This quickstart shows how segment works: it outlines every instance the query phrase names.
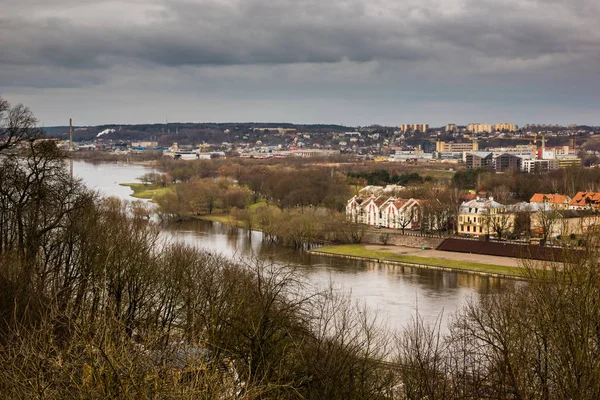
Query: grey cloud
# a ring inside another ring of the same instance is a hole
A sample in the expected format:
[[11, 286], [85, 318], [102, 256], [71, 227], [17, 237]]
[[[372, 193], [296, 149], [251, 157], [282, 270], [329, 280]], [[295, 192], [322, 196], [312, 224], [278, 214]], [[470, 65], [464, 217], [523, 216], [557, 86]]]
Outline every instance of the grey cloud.
[[[179, 120], [285, 120], [301, 122], [398, 123], [421, 120], [441, 124], [453, 117], [457, 123], [491, 118], [498, 113], [508, 120], [512, 112], [518, 122], [537, 122], [525, 118], [547, 115], [556, 122], [571, 122], [578, 116], [590, 121], [600, 105], [597, 94], [600, 89], [600, 31], [598, 23], [600, 4], [597, 0], [137, 0], [124, 1], [69, 0], [0, 0], [0, 95], [31, 105], [43, 121], [60, 123], [69, 117], [65, 110], [75, 110], [82, 123], [137, 122], [165, 114], [165, 109], [180, 109]], [[569, 114], [561, 121], [560, 109]]]
[[[156, 20], [150, 25], [125, 24], [122, 20], [106, 25], [88, 25], [66, 17], [34, 19], [0, 19], [0, 63], [23, 65], [51, 64], [73, 68], [103, 68], [121, 62], [144, 62], [170, 66], [187, 65], [215, 65], [333, 63], [345, 60], [360, 62], [375, 60], [394, 60], [417, 61], [432, 59], [443, 61], [458, 53], [462, 57], [478, 55], [494, 59], [531, 59], [545, 55], [591, 53], [600, 51], [600, 33], [589, 10], [595, 11], [594, 0], [569, 3], [556, 1], [549, 7], [545, 16], [532, 15], [545, 9], [542, 2], [471, 0], [455, 13], [446, 14], [421, 2], [409, 1], [400, 10], [392, 8], [393, 2], [382, 2], [377, 13], [361, 0], [300, 1], [292, 0], [250, 0], [235, 2], [208, 2], [194, 3], [178, 0], [164, 0], [162, 12], [156, 14]], [[583, 6], [589, 7], [587, 15], [579, 13]], [[529, 9], [520, 4], [530, 4]]]

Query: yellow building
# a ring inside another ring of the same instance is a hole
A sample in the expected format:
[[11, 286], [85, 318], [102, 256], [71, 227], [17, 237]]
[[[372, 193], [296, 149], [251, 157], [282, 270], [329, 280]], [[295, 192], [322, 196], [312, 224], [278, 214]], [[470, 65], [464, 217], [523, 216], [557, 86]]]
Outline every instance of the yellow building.
[[531, 233], [532, 237], [543, 237], [543, 230], [547, 230], [547, 237], [552, 238], [560, 236], [566, 238], [573, 234], [578, 236], [590, 233], [597, 232], [600, 222], [600, 215], [594, 212], [578, 210], [553, 210], [543, 209], [531, 214]]
[[463, 152], [478, 151], [479, 149], [478, 142], [476, 141], [469, 142], [463, 143], [451, 143], [440, 141], [436, 141], [436, 152]]
[[514, 214], [508, 213], [505, 206], [493, 200], [493, 198], [481, 198], [477, 197], [476, 199], [464, 202], [460, 207], [458, 218], [458, 233], [461, 235], [475, 236], [495, 234], [499, 230], [503, 232], [511, 230], [514, 220]]
[[504, 132], [502, 131], [511, 132], [515, 132], [517, 129], [517, 125], [512, 123], [498, 123], [493, 126], [493, 130], [497, 132]]
[[429, 125], [427, 124], [403, 124], [400, 126], [400, 130], [404, 133], [411, 131], [414, 132], [418, 132], [425, 133], [429, 129]]
[[467, 125], [467, 131], [471, 132], [472, 133], [491, 133], [492, 131], [492, 125], [490, 124], [476, 123], [471, 123]]
[[558, 164], [558, 168], [561, 168], [579, 167], [581, 166], [581, 160], [580, 158], [570, 157], [566, 157], [564, 158], [557, 158], [556, 160]]

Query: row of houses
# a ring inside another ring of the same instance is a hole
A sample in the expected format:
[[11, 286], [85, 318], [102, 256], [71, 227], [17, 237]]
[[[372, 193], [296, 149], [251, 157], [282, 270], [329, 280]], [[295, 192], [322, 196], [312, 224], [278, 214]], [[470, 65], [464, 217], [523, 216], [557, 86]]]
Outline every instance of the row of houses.
[[501, 236], [510, 232], [519, 234], [525, 231], [532, 236], [547, 238], [559, 236], [580, 235], [591, 231], [595, 231], [600, 224], [600, 193], [592, 192], [579, 192], [572, 199], [568, 195], [535, 193], [528, 202], [506, 205], [500, 204], [492, 198], [479, 197], [462, 203], [459, 209], [457, 231], [460, 235], [476, 237], [484, 235]]
[[520, 235], [524, 233], [533, 236], [541, 236], [545, 238], [561, 235], [582, 234], [600, 226], [600, 193], [592, 192], [580, 192], [572, 198], [566, 195], [556, 194], [535, 194], [529, 201], [508, 205], [501, 204], [490, 197], [478, 197], [465, 201], [453, 212], [432, 212], [427, 201], [413, 198], [407, 199], [388, 195], [381, 191], [366, 190], [347, 201], [346, 214], [351, 221], [371, 226], [395, 229], [425, 230], [456, 227], [457, 234], [470, 237]]
[[423, 201], [415, 199], [404, 199], [393, 196], [360, 194], [351, 198], [347, 203], [346, 212], [351, 221], [372, 226], [383, 227], [394, 229], [421, 229]]

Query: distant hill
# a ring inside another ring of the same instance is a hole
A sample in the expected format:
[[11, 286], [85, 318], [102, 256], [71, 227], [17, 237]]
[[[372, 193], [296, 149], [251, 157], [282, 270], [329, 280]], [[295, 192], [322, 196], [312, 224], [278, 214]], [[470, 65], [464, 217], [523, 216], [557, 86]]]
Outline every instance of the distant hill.
[[[294, 128], [301, 132], [309, 133], [342, 132], [355, 130], [355, 128], [340, 125], [316, 124], [266, 123], [171, 123], [167, 124], [138, 124], [132, 125], [114, 124], [84, 127], [74, 126], [74, 141], [86, 141], [93, 140], [99, 136], [104, 139], [121, 140], [149, 140], [158, 141], [160, 145], [169, 144], [175, 141], [181, 144], [188, 144], [204, 142], [211, 143], [231, 142], [245, 135], [256, 136], [257, 139], [272, 132], [254, 132], [252, 128]], [[63, 139], [67, 139], [69, 134], [69, 126], [43, 127], [47, 136]], [[272, 131], [273, 135], [278, 132]]]

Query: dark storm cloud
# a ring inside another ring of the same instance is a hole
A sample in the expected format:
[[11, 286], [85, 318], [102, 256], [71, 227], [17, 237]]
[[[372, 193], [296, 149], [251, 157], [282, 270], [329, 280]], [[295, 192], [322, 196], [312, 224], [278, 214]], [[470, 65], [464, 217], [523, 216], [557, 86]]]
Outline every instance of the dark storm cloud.
[[64, 123], [73, 112], [81, 122], [100, 123], [120, 121], [134, 123], [162, 116], [168, 108], [179, 120], [268, 120], [305, 122], [390, 123], [421, 121], [432, 124], [490, 119], [532, 122], [573, 122], [577, 118], [596, 123], [600, 82], [600, 0], [126, 0], [0, 0], [0, 95], [32, 106], [46, 123]]
[[[0, 63], [19, 65], [53, 65], [72, 68], [101, 68], [125, 62], [143, 62], [169, 66], [188, 65], [215, 65], [332, 63], [344, 60], [363, 62], [374, 60], [394, 60], [417, 61], [432, 59], [443, 61], [451, 58], [477, 56], [500, 60], [531, 59], [549, 55], [583, 56], [600, 52], [600, 35], [594, 18], [599, 16], [596, 1], [504, 1], [470, 0], [465, 3], [450, 1], [408, 1], [399, 6], [393, 1], [330, 0], [326, 1], [278, 0], [212, 1], [192, 2], [177, 0], [147, 3], [159, 8], [152, 10], [150, 21], [138, 22], [133, 18], [129, 21], [118, 13], [127, 13], [127, 4], [116, 7], [114, 20], [100, 20], [94, 23], [90, 15], [68, 14], [23, 17], [26, 12], [0, 18]], [[24, 12], [27, 6], [26, 0], [22, 6]], [[66, 2], [68, 7], [78, 2]], [[15, 2], [13, 11], [20, 6]], [[138, 6], [145, 2], [132, 2]]]

